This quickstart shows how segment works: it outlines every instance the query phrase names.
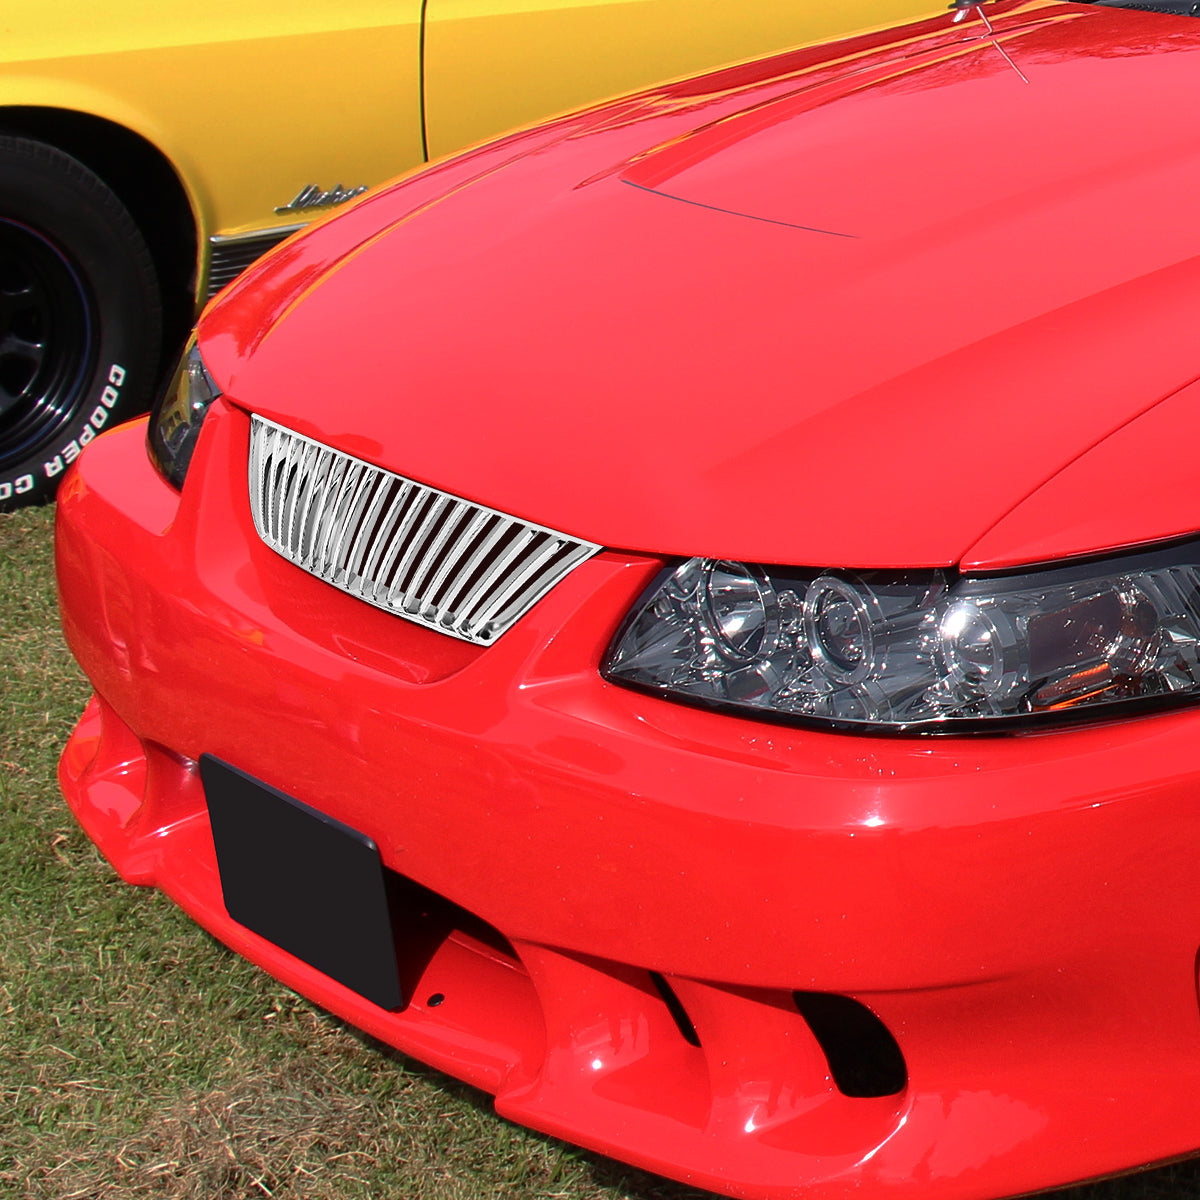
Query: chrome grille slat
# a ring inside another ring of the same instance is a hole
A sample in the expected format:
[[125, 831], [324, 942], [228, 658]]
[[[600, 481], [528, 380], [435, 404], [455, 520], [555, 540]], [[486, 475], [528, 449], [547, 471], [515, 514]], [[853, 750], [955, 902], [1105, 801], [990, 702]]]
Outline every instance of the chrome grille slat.
[[330, 561], [335, 571], [341, 573], [343, 579], [335, 579], [340, 584], [345, 577], [343, 549], [347, 542], [357, 531], [357, 527], [370, 492], [370, 487], [377, 480], [374, 474], [363, 468], [358, 472], [354, 483], [346, 500], [346, 510], [340, 522], [341, 527], [335, 541], [330, 550]]
[[296, 465], [297, 453], [303, 449], [294, 443], [288, 446], [280, 471], [283, 486], [278, 489], [275, 517], [276, 523], [275, 537], [283, 537], [291, 507], [291, 500], [294, 489], [286, 485], [291, 481]]
[[488, 614], [480, 614], [478, 618], [504, 626], [514, 618], [511, 614], [523, 612], [541, 595], [548, 591], [580, 561], [572, 553], [564, 556], [565, 542], [559, 541], [540, 555], [537, 563], [530, 563], [506, 589], [503, 598], [492, 605]]
[[304, 481], [311, 476], [311, 460], [315, 457], [312, 446], [305, 446], [299, 457], [298, 466], [301, 473], [299, 484], [291, 489], [284, 520], [284, 535], [289, 542], [294, 544], [296, 535], [296, 519], [301, 510], [300, 503], [305, 491]]
[[413, 484], [404, 500], [404, 506], [400, 525], [391, 539], [385, 559], [375, 576], [374, 589], [371, 598], [372, 602], [388, 607], [389, 580], [394, 577], [397, 562], [407, 545], [410, 532], [421, 511], [426, 496], [425, 491]]
[[461, 524], [466, 511], [471, 506], [461, 501], [453, 501], [443, 513], [438, 528], [421, 555], [421, 561], [414, 571], [411, 581], [406, 589], [411, 595], [418, 611], [423, 610], [430, 598], [425, 582], [439, 567], [443, 552], [453, 533]]
[[375, 489], [354, 541], [347, 555], [347, 586], [356, 591], [361, 579], [362, 559], [374, 540], [373, 535], [377, 530], [384, 503], [395, 490], [394, 481], [381, 477], [376, 482]]
[[273, 447], [269, 446], [267, 452], [268, 457], [267, 486], [265, 500], [266, 508], [264, 519], [267, 527], [274, 538], [277, 528], [277, 512], [280, 501], [280, 489], [279, 485], [285, 462], [272, 454]]
[[412, 611], [408, 606], [408, 588], [404, 584], [412, 572], [419, 568], [418, 557], [449, 499], [444, 493], [431, 493], [430, 500], [397, 568], [388, 596], [389, 602], [395, 602], [398, 597], [400, 606], [405, 613]]
[[317, 527], [309, 569], [324, 578], [327, 560], [327, 551], [330, 543], [337, 533], [336, 515], [352, 469], [352, 460], [334, 458], [327, 481], [327, 489], [321, 501], [321, 506], [317, 519]]
[[402, 546], [396, 532], [397, 525], [409, 507], [414, 486], [408, 480], [397, 480], [398, 486], [387, 515], [382, 524], [363, 570], [356, 594], [366, 597], [366, 591], [371, 590], [373, 603], [381, 582], [385, 578]]
[[457, 602], [464, 598], [472, 581], [481, 566], [511, 527], [511, 521], [496, 514], [490, 514], [496, 517], [496, 523], [486, 537], [474, 550], [443, 598], [443, 606], [448, 612], [453, 613]]
[[484, 607], [476, 612], [476, 620], [486, 625], [503, 613], [505, 608], [530, 580], [534, 579], [562, 546], [561, 540], [551, 538], [547, 540], [531, 555], [526, 558], [523, 565], [510, 576], [490, 599]]
[[469, 516], [466, 526], [461, 535], [455, 539], [426, 589], [426, 598], [428, 603], [436, 608], [443, 586], [450, 578], [454, 566], [474, 543], [483, 526], [491, 519], [492, 515], [485, 510], [480, 510], [464, 502], [459, 502]]
[[423, 485], [331, 448], [263, 418], [252, 416], [249, 464], [249, 503], [255, 526], [263, 542], [303, 570], [364, 601], [434, 629], [482, 645], [491, 644], [570, 571], [599, 551], [600, 547]]
[[262, 464], [266, 436], [251, 436], [249, 457], [249, 493], [252, 516], [256, 529], [261, 530], [263, 526], [263, 507], [265, 492], [265, 482]]
[[314, 554], [320, 522], [321, 506], [318, 502], [334, 464], [334, 455], [326, 449], [320, 449], [315, 468], [309, 480], [302, 510], [296, 551], [300, 565], [308, 569], [314, 560]]
[[521, 530], [513, 541], [500, 553], [500, 557], [486, 572], [475, 589], [474, 594], [459, 613], [455, 628], [465, 627], [474, 623], [473, 618], [475, 612], [485, 604], [492, 589], [510, 567], [518, 561], [521, 555], [537, 535], [537, 531], [527, 528]]
[[351, 512], [363, 478], [363, 465], [357, 462], [351, 462], [347, 467], [337, 503], [334, 509], [332, 535], [325, 546], [325, 569], [331, 569], [337, 562], [341, 546], [346, 536]]

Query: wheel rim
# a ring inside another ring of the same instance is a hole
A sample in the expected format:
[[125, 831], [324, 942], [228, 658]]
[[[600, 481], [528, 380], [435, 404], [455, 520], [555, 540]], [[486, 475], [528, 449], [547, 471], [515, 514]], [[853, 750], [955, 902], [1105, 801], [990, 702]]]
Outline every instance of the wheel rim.
[[59, 249], [36, 230], [16, 222], [0, 219], [0, 468], [20, 461], [72, 419], [80, 403], [82, 383], [88, 376], [95, 360], [93, 304], [79, 275]]

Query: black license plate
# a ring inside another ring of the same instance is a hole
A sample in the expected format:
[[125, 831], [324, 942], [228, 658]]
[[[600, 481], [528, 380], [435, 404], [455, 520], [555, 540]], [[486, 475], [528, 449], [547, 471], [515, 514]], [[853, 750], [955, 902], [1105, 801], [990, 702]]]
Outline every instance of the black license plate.
[[200, 763], [226, 910], [234, 920], [383, 1008], [393, 1011], [403, 1007], [387, 878], [375, 843], [368, 837], [211, 756], [203, 755]]

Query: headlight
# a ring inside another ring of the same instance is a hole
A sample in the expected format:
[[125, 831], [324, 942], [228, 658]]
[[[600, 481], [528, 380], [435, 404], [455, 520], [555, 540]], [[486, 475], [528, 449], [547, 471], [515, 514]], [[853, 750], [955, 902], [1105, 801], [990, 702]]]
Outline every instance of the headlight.
[[221, 394], [205, 367], [193, 337], [188, 343], [167, 389], [154, 405], [149, 424], [148, 442], [151, 459], [166, 479], [177, 488], [181, 488], [189, 466], [202, 423], [212, 403]]
[[693, 558], [664, 573], [627, 620], [605, 659], [607, 678], [684, 698], [783, 718], [814, 719], [835, 725], [899, 730], [955, 728], [1120, 705], [1138, 705], [1200, 693], [1200, 544], [1193, 543], [1092, 563], [1005, 576], [967, 578], [949, 573], [809, 573]]

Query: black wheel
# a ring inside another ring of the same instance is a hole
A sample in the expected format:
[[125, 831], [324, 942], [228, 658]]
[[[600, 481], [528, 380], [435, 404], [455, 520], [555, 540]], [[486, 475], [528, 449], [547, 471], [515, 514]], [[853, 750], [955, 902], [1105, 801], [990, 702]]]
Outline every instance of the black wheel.
[[142, 236], [121, 202], [93, 172], [56, 148], [27, 139], [0, 134], [0, 512], [51, 499], [66, 468], [98, 433], [148, 407], [160, 350], [161, 302], [154, 266]]

